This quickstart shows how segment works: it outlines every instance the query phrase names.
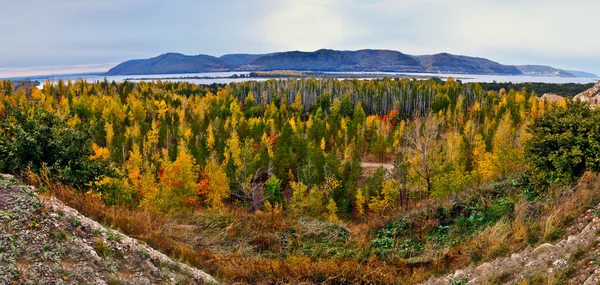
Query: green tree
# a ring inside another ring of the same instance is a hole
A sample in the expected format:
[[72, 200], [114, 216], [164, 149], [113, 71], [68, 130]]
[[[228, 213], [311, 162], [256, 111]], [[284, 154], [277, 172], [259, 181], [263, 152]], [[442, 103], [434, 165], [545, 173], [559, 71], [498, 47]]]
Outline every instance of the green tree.
[[534, 166], [544, 178], [551, 182], [569, 182], [578, 178], [586, 171], [600, 171], [600, 130], [597, 125], [600, 119], [599, 110], [591, 110], [587, 104], [570, 100], [566, 108], [558, 107], [551, 107], [545, 111], [543, 115], [537, 118], [528, 131], [533, 135], [525, 146], [526, 160]]
[[269, 177], [269, 178], [265, 183], [265, 188], [266, 196], [268, 197], [267, 199], [273, 206], [277, 203], [282, 204], [283, 202], [283, 193], [281, 189], [281, 180], [276, 177], [276, 176], [273, 175]]

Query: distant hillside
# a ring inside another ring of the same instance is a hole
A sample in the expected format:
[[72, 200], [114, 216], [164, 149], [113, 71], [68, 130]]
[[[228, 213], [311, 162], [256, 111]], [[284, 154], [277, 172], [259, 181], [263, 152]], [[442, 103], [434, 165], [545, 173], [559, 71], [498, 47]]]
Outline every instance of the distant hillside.
[[423, 67], [425, 72], [438, 73], [449, 73], [472, 74], [495, 74], [518, 75], [523, 74], [520, 70], [513, 66], [507, 66], [482, 58], [454, 55], [446, 53], [441, 53], [439, 54], [420, 56], [416, 57]]
[[577, 71], [570, 70], [566, 71], [568, 72], [576, 76], [576, 77], [583, 78], [599, 78], [598, 75], [595, 74], [582, 71]]
[[263, 54], [228, 54], [220, 57], [218, 58], [225, 61], [229, 63], [233, 66], [237, 67], [248, 64], [253, 61], [261, 57], [266, 56]]
[[108, 71], [105, 75], [137, 75], [156, 74], [179, 73], [193, 73], [219, 71], [227, 71], [232, 67], [230, 62], [212, 56], [204, 55], [189, 56], [177, 53], [168, 53], [150, 59], [132, 60], [121, 63]]
[[521, 66], [516, 66], [523, 74], [533, 76], [556, 77], [576, 77], [575, 75], [567, 71], [554, 68], [549, 66], [535, 65], [523, 65]]
[[529, 65], [517, 66], [504, 65], [487, 59], [444, 53], [430, 55], [414, 56], [391, 50], [374, 50], [370, 49], [354, 51], [345, 51], [322, 49], [313, 52], [291, 51], [266, 54], [230, 54], [217, 57], [206, 55], [200, 55], [190, 56], [177, 53], [168, 53], [153, 58], [126, 61], [109, 70], [105, 75], [137, 75], [160, 74], [193, 73], [227, 71], [263, 71], [284, 70], [317, 71], [366, 72], [372, 71], [393, 72], [426, 72], [430, 73], [512, 75], [550, 76], [565, 77], [597, 77], [593, 74], [582, 72], [569, 72], [546, 66]]
[[337, 51], [333, 50], [322, 49], [314, 52], [302, 52], [298, 51], [284, 52], [267, 55], [239, 68], [241, 70], [299, 70], [322, 71], [389, 71], [418, 72], [422, 71], [422, 68], [417, 60], [410, 56], [396, 51], [384, 50]]

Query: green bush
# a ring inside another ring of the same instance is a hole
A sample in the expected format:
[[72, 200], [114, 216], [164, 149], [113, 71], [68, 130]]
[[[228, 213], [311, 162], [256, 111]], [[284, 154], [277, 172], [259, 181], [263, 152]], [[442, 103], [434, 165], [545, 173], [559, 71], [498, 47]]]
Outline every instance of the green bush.
[[371, 242], [371, 247], [378, 256], [385, 258], [389, 258], [394, 255], [403, 258], [408, 258], [417, 256], [422, 253], [425, 249], [424, 243], [412, 235], [409, 222], [407, 218], [402, 218], [401, 220], [395, 221], [376, 231], [374, 239]]
[[578, 178], [586, 171], [600, 171], [600, 123], [600, 114], [598, 110], [593, 110], [585, 103], [574, 101], [569, 101], [566, 108], [552, 107], [542, 116], [536, 119], [530, 127], [531, 138], [525, 146], [526, 158], [538, 171], [542, 178], [553, 183], [559, 183], [572, 182]]
[[70, 126], [51, 113], [36, 107], [18, 107], [9, 109], [4, 120], [0, 121], [0, 172], [18, 173], [29, 168], [35, 172], [39, 172], [43, 166], [47, 167], [52, 177], [79, 188], [99, 180], [102, 176], [114, 174], [103, 162], [91, 160], [92, 148], [90, 129], [76, 129]]

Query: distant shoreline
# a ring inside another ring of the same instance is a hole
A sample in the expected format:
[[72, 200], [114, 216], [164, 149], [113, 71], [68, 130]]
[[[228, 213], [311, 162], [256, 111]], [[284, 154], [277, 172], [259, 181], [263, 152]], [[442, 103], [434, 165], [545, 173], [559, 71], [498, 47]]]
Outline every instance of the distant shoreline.
[[93, 82], [106, 80], [119, 82], [126, 81], [154, 81], [159, 80], [182, 81], [188, 81], [201, 84], [222, 83], [257, 80], [280, 79], [294, 79], [305, 78], [351, 80], [355, 79], [362, 80], [390, 78], [425, 80], [433, 78], [444, 80], [451, 78], [467, 83], [479, 82], [484, 83], [526, 83], [571, 84], [582, 84], [597, 83], [600, 79], [596, 78], [564, 78], [529, 76], [514, 76], [466, 74], [426, 73], [405, 73], [399, 72], [395, 73], [382, 71], [343, 72], [306, 71], [286, 70], [278, 70], [274, 71], [240, 71], [240, 73], [226, 72], [227, 73], [211, 72], [196, 74], [151, 74], [120, 76], [113, 76], [99, 73], [56, 74], [25, 77], [0, 78], [14, 82], [31, 81], [39, 82], [37, 87], [41, 87], [47, 79], [52, 82], [74, 80], [84, 80], [88, 82]]
[[447, 78], [451, 77], [458, 80], [467, 79], [473, 79], [469, 77], [464, 77], [457, 78], [442, 74], [440, 76], [424, 75], [415, 75], [399, 73], [395, 74], [379, 73], [353, 73], [335, 72], [331, 73], [327, 72], [316, 72], [294, 71], [263, 71], [259, 72], [251, 72], [247, 74], [235, 74], [228, 76], [181, 76], [175, 77], [171, 76], [161, 77], [135, 77], [125, 78], [126, 81], [140, 81], [163, 80], [196, 80], [233, 79], [271, 79], [294, 78], [325, 78], [348, 79], [376, 79], [391, 78], [428, 79], [437, 77], [438, 78]]

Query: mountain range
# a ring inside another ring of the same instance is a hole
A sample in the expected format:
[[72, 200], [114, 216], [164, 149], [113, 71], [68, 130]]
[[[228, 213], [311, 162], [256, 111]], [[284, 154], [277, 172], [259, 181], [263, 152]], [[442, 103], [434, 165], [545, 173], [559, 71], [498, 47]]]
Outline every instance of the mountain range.
[[284, 70], [344, 72], [395, 72], [473, 74], [551, 76], [556, 77], [597, 77], [596, 75], [580, 71], [569, 71], [557, 69], [549, 66], [529, 65], [516, 66], [500, 64], [489, 59], [444, 53], [415, 56], [391, 50], [374, 50], [370, 49], [353, 51], [344, 51], [325, 49], [321, 49], [313, 52], [291, 51], [262, 54], [230, 54], [217, 57], [202, 54], [193, 56], [176, 53], [168, 53], [147, 59], [139, 59], [126, 61], [110, 69], [105, 75], [135, 75], [168, 74], [234, 71], [261, 71]]

